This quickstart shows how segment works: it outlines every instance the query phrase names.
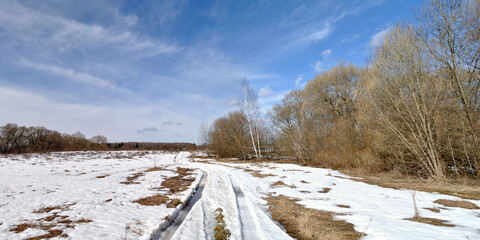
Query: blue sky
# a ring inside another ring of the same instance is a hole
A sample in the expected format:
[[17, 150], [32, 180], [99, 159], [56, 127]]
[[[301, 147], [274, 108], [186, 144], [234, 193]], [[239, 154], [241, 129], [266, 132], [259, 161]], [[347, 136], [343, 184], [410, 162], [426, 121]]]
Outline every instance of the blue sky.
[[106, 136], [111, 141], [153, 141], [172, 142], [179, 141], [196, 142], [200, 123], [204, 121], [210, 122], [223, 115], [238, 108], [235, 103], [239, 93], [240, 81], [245, 76], [259, 95], [262, 111], [266, 112], [291, 90], [302, 88], [307, 81], [342, 60], [364, 66], [372, 47], [380, 43], [383, 35], [397, 22], [412, 19], [412, 9], [417, 8], [421, 1], [394, 0], [350, 1], [228, 1], [106, 1], [92, 0], [72, 1], [50, 0], [40, 1], [32, 0], [16, 1], [0, 0], [0, 125], [12, 122], [20, 125], [45, 127], [67, 133], [81, 131], [88, 137], [99, 134]]

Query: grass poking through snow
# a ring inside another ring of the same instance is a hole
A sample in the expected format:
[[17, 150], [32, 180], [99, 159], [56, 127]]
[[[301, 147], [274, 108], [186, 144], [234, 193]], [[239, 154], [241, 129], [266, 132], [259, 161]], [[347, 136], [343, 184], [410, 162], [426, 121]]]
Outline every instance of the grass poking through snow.
[[296, 200], [280, 195], [282, 196], [264, 198], [268, 201], [269, 209], [272, 215], [273, 219], [281, 223], [286, 229], [288, 234], [293, 237], [301, 240], [308, 239], [330, 239], [334, 240], [339, 239], [357, 239], [363, 236], [365, 234], [355, 231], [353, 224], [343, 221], [334, 219], [336, 214], [332, 212], [318, 210], [306, 208], [296, 203]]
[[225, 240], [229, 239], [231, 234], [230, 230], [226, 228], [226, 225], [224, 219], [223, 210], [222, 208], [218, 208], [215, 212], [216, 216], [215, 220], [216, 218], [217, 223], [214, 229], [214, 234], [215, 232], [214, 239], [217, 240]]

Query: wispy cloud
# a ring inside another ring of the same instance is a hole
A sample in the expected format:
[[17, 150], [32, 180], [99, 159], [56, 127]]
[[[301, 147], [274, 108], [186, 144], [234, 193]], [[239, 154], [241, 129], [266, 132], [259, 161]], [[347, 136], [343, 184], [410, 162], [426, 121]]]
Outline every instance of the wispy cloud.
[[262, 88], [259, 91], [258, 95], [261, 97], [266, 97], [271, 95], [275, 93], [276, 92], [271, 90], [273, 89], [269, 89], [271, 88], [267, 86]]
[[62, 68], [58, 66], [31, 62], [24, 60], [20, 61], [20, 65], [27, 67], [50, 74], [56, 75], [56, 76], [76, 81], [76, 82], [92, 84], [100, 86], [107, 87], [111, 89], [118, 89], [117, 84], [112, 80], [105, 79], [93, 76], [87, 73], [82, 72], [78, 72], [72, 69], [68, 68]]
[[146, 127], [148, 128], [144, 128], [140, 130], [137, 130], [137, 133], [145, 133], [154, 132], [158, 132], [159, 130], [157, 128], [153, 127]]
[[307, 43], [319, 41], [324, 39], [331, 35], [333, 28], [330, 23], [325, 23], [322, 29], [316, 31], [310, 34], [303, 39]]
[[301, 82], [303, 79], [303, 75], [299, 75], [296, 79], [295, 82], [295, 86], [299, 87], [301, 83]]

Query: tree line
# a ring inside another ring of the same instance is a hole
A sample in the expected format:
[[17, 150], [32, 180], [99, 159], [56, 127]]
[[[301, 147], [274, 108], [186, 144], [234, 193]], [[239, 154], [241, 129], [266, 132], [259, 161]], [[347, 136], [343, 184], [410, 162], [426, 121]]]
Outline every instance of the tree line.
[[41, 152], [64, 151], [98, 150], [107, 150], [107, 138], [101, 135], [95, 136], [87, 140], [83, 133], [79, 132], [71, 134], [63, 134], [53, 130], [48, 129], [44, 127], [33, 127], [19, 126], [16, 124], [10, 123], [0, 127], [0, 153], [8, 154], [9, 153], [24, 153]]
[[[214, 121], [211, 126], [202, 125], [200, 132], [202, 142], [219, 157], [236, 157], [245, 158], [250, 155], [260, 156], [259, 151], [271, 156], [275, 154], [294, 157], [299, 162], [335, 168], [364, 168], [375, 171], [398, 170], [435, 179], [444, 179], [449, 170], [480, 174], [480, 77], [479, 73], [480, 55], [480, 0], [427, 0], [422, 7], [414, 11], [415, 21], [398, 23], [389, 30], [381, 44], [370, 51], [371, 55], [366, 66], [355, 66], [341, 61], [334, 67], [314, 77], [303, 90], [293, 90], [262, 119], [245, 106], [245, 97], [240, 101], [244, 107]], [[250, 107], [256, 98], [247, 85], [242, 87], [242, 91], [251, 94]]]

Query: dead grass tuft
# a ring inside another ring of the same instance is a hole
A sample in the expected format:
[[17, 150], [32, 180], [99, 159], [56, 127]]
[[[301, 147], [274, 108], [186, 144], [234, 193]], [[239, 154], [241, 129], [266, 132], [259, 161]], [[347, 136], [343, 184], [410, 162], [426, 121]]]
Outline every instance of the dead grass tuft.
[[67, 234], [63, 234], [63, 231], [61, 230], [56, 229], [52, 230], [48, 230], [48, 233], [43, 235], [36, 236], [34, 237], [28, 238], [25, 240], [36, 240], [52, 238], [60, 236], [60, 237], [67, 238], [68, 236]]
[[259, 178], [272, 177], [277, 175], [269, 174], [263, 174], [259, 171], [253, 171], [252, 176], [255, 177]]
[[144, 176], [144, 173], [140, 172], [137, 173], [131, 176], [127, 177], [127, 181], [121, 182], [121, 184], [127, 184], [125, 185], [136, 184], [140, 184], [139, 182], [135, 182], [135, 180], [142, 176]]
[[440, 211], [440, 209], [436, 208], [423, 208], [432, 212], [439, 213]]
[[190, 176], [193, 169], [183, 168], [179, 167], [176, 171], [179, 175], [168, 178], [161, 183], [161, 188], [159, 189], [169, 189], [169, 192], [174, 193], [185, 191], [191, 184], [196, 179], [190, 178], [187, 177]]
[[34, 213], [46, 213], [50, 212], [54, 210], [65, 210], [71, 206], [76, 204], [74, 203], [70, 204], [68, 204], [55, 206], [49, 207], [44, 207], [40, 209], [33, 212]]
[[171, 200], [167, 205], [167, 208], [176, 208], [177, 206], [178, 205], [182, 203], [180, 199], [174, 198], [176, 199]]
[[150, 168], [144, 171], [145, 172], [162, 171], [166, 171], [168, 170], [163, 168], [157, 167], [153, 167], [151, 168]]
[[96, 177], [97, 178], [104, 178], [110, 175], [101, 175]]
[[335, 206], [342, 208], [350, 208], [350, 206], [342, 204], [338, 204]]
[[23, 223], [18, 225], [13, 228], [12, 228], [8, 230], [16, 233], [19, 233], [24, 231], [29, 228], [38, 228], [39, 226], [39, 225], [31, 223]]
[[466, 181], [450, 179], [448, 180], [435, 182], [431, 180], [419, 178], [412, 178], [411, 176], [409, 181], [406, 180], [406, 176], [400, 173], [390, 172], [374, 173], [351, 169], [352, 170], [341, 170], [347, 175], [355, 177], [361, 177], [361, 179], [357, 178], [351, 178], [350, 180], [362, 182], [388, 188], [399, 189], [414, 189], [418, 191], [435, 192], [473, 200], [480, 200], [480, 181]]
[[138, 203], [142, 205], [151, 206], [156, 206], [167, 203], [169, 199], [168, 197], [160, 194], [158, 194], [156, 195], [138, 199], [132, 202], [137, 203]]
[[454, 227], [456, 225], [445, 223], [449, 221], [433, 218], [429, 218], [418, 216], [416, 216], [412, 218], [407, 218], [404, 220], [408, 220], [423, 223], [438, 226], [450, 227]]
[[271, 183], [271, 187], [284, 186], [288, 186], [288, 185], [281, 181], [278, 181], [276, 182], [272, 184]]
[[215, 213], [217, 216], [215, 218], [217, 222], [216, 226], [214, 228], [214, 239], [217, 240], [228, 240], [231, 235], [231, 233], [229, 229], [226, 229], [226, 225], [224, 219], [223, 213], [223, 209], [219, 208], [215, 211]]
[[440, 204], [447, 207], [455, 207], [467, 209], [480, 209], [477, 205], [471, 202], [462, 200], [453, 200], [441, 199], [437, 199], [439, 200], [435, 200], [434, 203]]
[[327, 193], [332, 190], [330, 189], [332, 188], [325, 187], [327, 188], [323, 188], [320, 192], [319, 190], [318, 193]]
[[265, 198], [268, 202], [270, 211], [274, 220], [280, 222], [286, 229], [288, 234], [293, 237], [301, 240], [306, 239], [357, 239], [364, 234], [355, 231], [353, 224], [343, 221], [334, 219], [335, 213], [331, 212], [305, 208], [297, 203], [296, 200], [280, 195], [282, 196]]
[[310, 182], [303, 180], [302, 180], [299, 182], [307, 184], [308, 183]]

